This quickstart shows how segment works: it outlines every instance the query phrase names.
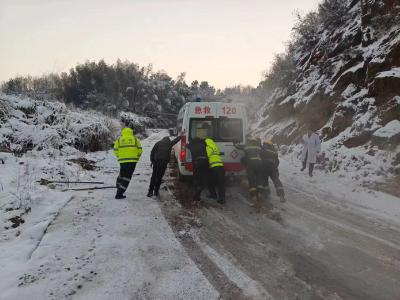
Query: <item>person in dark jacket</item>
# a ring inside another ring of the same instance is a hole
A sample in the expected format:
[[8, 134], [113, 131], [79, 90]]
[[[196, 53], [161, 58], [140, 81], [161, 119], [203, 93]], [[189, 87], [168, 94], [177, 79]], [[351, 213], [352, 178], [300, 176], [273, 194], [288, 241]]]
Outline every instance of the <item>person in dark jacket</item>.
[[165, 173], [168, 164], [170, 160], [172, 147], [177, 143], [178, 143], [181, 137], [179, 136], [171, 141], [169, 137], [165, 137], [154, 145], [151, 152], [150, 159], [153, 167], [153, 171], [147, 196], [152, 197], [154, 192], [155, 196], [159, 197], [159, 191], [162, 179]]
[[268, 186], [268, 178], [271, 178], [275, 187], [278, 196], [281, 202], [285, 202], [285, 198], [284, 191], [282, 183], [279, 178], [279, 169], [278, 171], [279, 161], [278, 154], [271, 140], [269, 139], [264, 142], [261, 149], [261, 156], [264, 175], [264, 178]]
[[257, 200], [264, 194], [266, 189], [265, 185], [265, 181], [263, 177], [263, 173], [261, 161], [261, 143], [259, 140], [251, 138], [250, 136], [247, 136], [245, 145], [234, 144], [237, 149], [244, 151], [245, 156], [243, 161], [245, 162], [247, 177], [248, 178], [249, 190], [254, 205]]
[[206, 144], [204, 140], [195, 136], [187, 146], [190, 152], [192, 157], [193, 169], [193, 180], [194, 192], [193, 201], [201, 201], [201, 193], [203, 189], [204, 189], [208, 182], [209, 168], [209, 163], [206, 148]]

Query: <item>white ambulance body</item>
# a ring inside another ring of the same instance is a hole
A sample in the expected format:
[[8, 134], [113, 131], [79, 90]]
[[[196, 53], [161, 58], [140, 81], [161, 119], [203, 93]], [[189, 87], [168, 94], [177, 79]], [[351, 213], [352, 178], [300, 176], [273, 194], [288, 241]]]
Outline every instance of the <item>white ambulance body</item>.
[[181, 141], [174, 146], [174, 152], [178, 164], [180, 175], [185, 176], [191, 176], [193, 168], [191, 155], [186, 146], [194, 137], [207, 138], [212, 138], [220, 149], [221, 155], [227, 175], [243, 175], [244, 166], [241, 163], [242, 153], [233, 146], [233, 141], [237, 141], [243, 143], [245, 138], [245, 130], [247, 127], [247, 119], [244, 104], [234, 103], [206, 102], [189, 102], [183, 106], [178, 115], [177, 126], [174, 133], [182, 135]]

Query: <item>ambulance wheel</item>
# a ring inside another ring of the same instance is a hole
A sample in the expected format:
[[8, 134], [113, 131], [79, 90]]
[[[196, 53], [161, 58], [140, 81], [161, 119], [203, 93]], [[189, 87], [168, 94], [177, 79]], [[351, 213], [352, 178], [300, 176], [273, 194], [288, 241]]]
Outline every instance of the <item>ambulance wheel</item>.
[[178, 169], [178, 180], [181, 182], [186, 183], [190, 182], [190, 181], [192, 177], [193, 176], [182, 175], [179, 171]]
[[175, 167], [176, 172], [178, 181], [185, 183], [189, 182], [192, 177], [193, 176], [189, 176], [181, 174], [180, 170], [179, 169], [178, 164], [176, 164]]

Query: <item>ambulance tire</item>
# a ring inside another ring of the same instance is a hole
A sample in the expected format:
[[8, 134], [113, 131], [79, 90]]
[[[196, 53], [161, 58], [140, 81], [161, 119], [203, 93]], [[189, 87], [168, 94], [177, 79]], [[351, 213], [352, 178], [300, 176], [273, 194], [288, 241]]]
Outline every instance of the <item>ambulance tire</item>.
[[192, 176], [185, 175], [181, 174], [181, 173], [179, 169], [178, 164], [175, 165], [177, 177], [178, 181], [179, 181], [183, 183], [189, 183], [191, 181], [192, 177]]
[[192, 176], [182, 175], [178, 170], [178, 179], [179, 181], [184, 183], [188, 183], [192, 181]]

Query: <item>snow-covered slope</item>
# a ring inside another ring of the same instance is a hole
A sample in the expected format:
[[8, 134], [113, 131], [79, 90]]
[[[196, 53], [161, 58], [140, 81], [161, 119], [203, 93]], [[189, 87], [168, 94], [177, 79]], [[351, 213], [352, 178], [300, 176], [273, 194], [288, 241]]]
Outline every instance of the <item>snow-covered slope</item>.
[[[357, 177], [366, 177], [361, 180], [382, 179], [387, 175], [400, 174], [400, 122], [400, 78], [399, 73], [400, 59], [400, 28], [399, 24], [400, 6], [399, 1], [383, 0], [370, 0], [368, 1], [347, 1], [347, 12], [341, 25], [334, 28], [319, 27], [313, 41], [302, 41], [297, 43], [292, 56], [296, 78], [289, 85], [283, 82], [267, 92], [268, 97], [253, 126], [253, 131], [263, 137], [272, 135], [278, 144], [292, 144], [298, 142], [301, 135], [310, 127], [318, 132], [324, 141], [323, 148], [333, 167], [326, 171], [338, 171], [342, 176]], [[352, 169], [361, 169], [365, 176], [358, 172], [354, 174]], [[298, 148], [295, 149], [294, 154], [298, 155]]]
[[[93, 180], [92, 175], [82, 170], [81, 164], [86, 168], [93, 168], [95, 161], [89, 161], [85, 160], [86, 152], [104, 150], [109, 150], [120, 131], [121, 123], [98, 112], [74, 110], [59, 102], [39, 101], [24, 97], [7, 96], [0, 93], [0, 225], [0, 240], [9, 240], [24, 233], [20, 226], [37, 214], [42, 221], [38, 221], [33, 217], [34, 223], [24, 226], [28, 228], [37, 226], [39, 232], [50, 222], [55, 211], [70, 199], [54, 189], [56, 185], [44, 186], [39, 184], [40, 179], [69, 181], [82, 180]], [[122, 114], [121, 118], [135, 128], [137, 133], [142, 133], [151, 120], [132, 114]], [[33, 236], [37, 234], [30, 232]]]
[[77, 150], [86, 151], [103, 150], [108, 149], [115, 135], [115, 130], [120, 125], [116, 121], [99, 113], [87, 111], [76, 111], [69, 109], [63, 104], [59, 102], [40, 101], [27, 98], [11, 96], [0, 94], [0, 141], [1, 151], [5, 151], [15, 153], [23, 153], [29, 150], [39, 150], [48, 149], [67, 150], [66, 148], [71, 147]]

